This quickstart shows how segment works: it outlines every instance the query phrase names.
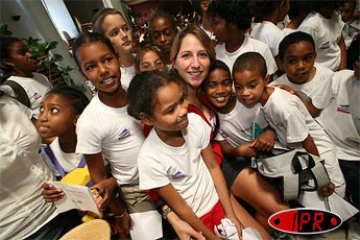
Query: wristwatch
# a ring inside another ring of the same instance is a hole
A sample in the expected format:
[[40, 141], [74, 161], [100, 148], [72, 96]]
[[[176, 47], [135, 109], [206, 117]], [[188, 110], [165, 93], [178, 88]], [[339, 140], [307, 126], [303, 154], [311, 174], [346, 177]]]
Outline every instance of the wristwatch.
[[162, 215], [165, 221], [166, 219], [167, 221], [167, 216], [171, 211], [172, 213], [172, 209], [169, 207], [168, 207], [163, 211]]

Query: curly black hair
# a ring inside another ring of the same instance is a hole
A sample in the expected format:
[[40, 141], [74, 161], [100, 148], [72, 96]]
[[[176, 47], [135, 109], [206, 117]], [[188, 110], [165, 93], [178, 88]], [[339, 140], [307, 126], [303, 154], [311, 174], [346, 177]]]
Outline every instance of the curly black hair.
[[253, 16], [250, 12], [249, 7], [249, 0], [227, 0], [225, 1], [212, 1], [208, 8], [208, 12], [211, 18], [218, 16], [223, 19], [228, 23], [232, 23], [236, 25], [239, 30], [244, 31], [251, 27], [251, 21]]

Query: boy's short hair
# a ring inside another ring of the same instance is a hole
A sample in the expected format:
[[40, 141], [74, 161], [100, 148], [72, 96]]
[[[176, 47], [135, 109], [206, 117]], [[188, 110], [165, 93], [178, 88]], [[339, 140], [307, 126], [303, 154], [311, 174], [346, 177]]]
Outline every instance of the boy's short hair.
[[208, 9], [208, 13], [212, 18], [217, 15], [228, 23], [234, 23], [239, 30], [244, 31], [251, 27], [252, 14], [250, 13], [249, 4], [249, 0], [229, 0], [225, 1], [212, 1]]
[[229, 73], [230, 75], [230, 70], [228, 66], [222, 61], [217, 59], [211, 66], [209, 70], [209, 73], [217, 69], [221, 69]]
[[233, 75], [235, 72], [254, 71], [258, 71], [264, 80], [267, 74], [267, 68], [265, 60], [263, 56], [257, 52], [247, 52], [245, 53], [241, 54], [236, 60], [233, 66]]
[[301, 31], [297, 31], [297, 32], [290, 33], [290, 34], [284, 37], [284, 38], [279, 45], [279, 56], [282, 61], [284, 60], [285, 54], [286, 51], [289, 46], [289, 45], [297, 43], [304, 41], [306, 41], [312, 44], [314, 50], [315, 52], [315, 44], [314, 40], [312, 36], [306, 33]]

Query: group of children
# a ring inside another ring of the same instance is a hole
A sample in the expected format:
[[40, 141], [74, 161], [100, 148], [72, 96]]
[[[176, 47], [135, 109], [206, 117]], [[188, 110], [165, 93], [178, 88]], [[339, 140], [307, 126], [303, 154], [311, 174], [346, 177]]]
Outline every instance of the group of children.
[[[210, 239], [240, 237], [250, 227], [257, 230], [261, 239], [271, 239], [268, 219], [272, 214], [289, 208], [289, 204], [281, 199], [279, 190], [250, 165], [251, 159], [265, 152], [271, 153], [276, 144], [289, 149], [300, 148], [323, 159], [331, 183], [320, 191], [325, 198], [333, 193], [345, 198], [358, 208], [359, 204], [359, 113], [354, 104], [359, 101], [359, 60], [355, 61], [355, 70], [333, 71], [317, 62], [318, 44], [309, 33], [296, 32], [285, 35], [270, 47], [269, 35], [261, 30], [266, 25], [274, 25], [289, 11], [289, 0], [284, 0], [271, 7], [272, 13], [262, 15], [261, 23], [251, 33], [261, 41], [257, 41], [244, 32], [251, 27], [251, 17], [247, 1], [215, 1], [205, 6], [218, 43], [216, 47], [204, 30], [192, 23], [177, 33], [174, 21], [166, 14], [157, 9], [150, 22], [151, 36], [154, 46], [142, 48], [135, 57], [132, 52], [132, 36], [130, 28], [122, 14], [113, 9], [102, 9], [93, 18], [94, 33], [84, 33], [75, 39], [72, 50], [74, 59], [84, 77], [95, 87], [96, 93], [90, 101], [84, 94], [74, 88], [64, 87], [38, 93], [39, 98], [32, 96], [29, 90], [23, 86], [28, 96], [41, 101], [37, 109], [35, 125], [44, 142], [51, 141], [42, 154], [58, 180], [74, 169], [86, 166], [90, 172], [92, 183], [102, 197], [98, 204], [101, 210], [110, 209], [119, 228], [120, 238], [128, 238], [136, 228], [141, 228], [148, 233], [148, 239], [167, 238], [166, 231], [154, 233], [151, 229], [163, 225], [159, 212], [170, 224], [179, 238]], [[34, 76], [35, 61], [20, 40], [10, 38], [9, 44], [1, 41], [1, 67], [13, 75], [12, 79]], [[56, 201], [64, 197], [64, 191], [55, 188], [48, 179], [42, 185], [42, 194], [47, 203]], [[253, 122], [262, 128], [263, 134], [253, 137]], [[334, 69], [341, 69], [344, 55], [340, 56]], [[245, 203], [250, 205], [253, 212], [244, 209]], [[130, 217], [142, 213], [143, 219]], [[152, 224], [145, 222], [151, 214]], [[250, 1], [256, 7], [257, 1]], [[218, 231], [225, 227], [228, 231]]]

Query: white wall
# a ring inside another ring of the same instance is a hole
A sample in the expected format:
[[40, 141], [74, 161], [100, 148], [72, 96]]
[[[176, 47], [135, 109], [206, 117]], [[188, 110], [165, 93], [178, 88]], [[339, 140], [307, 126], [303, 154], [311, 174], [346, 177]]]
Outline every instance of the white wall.
[[[50, 53], [57, 53], [63, 56], [63, 60], [56, 63], [60, 66], [69, 66], [75, 69], [77, 68], [75, 63], [68, 51], [68, 49], [51, 20], [41, 0], [0, 0], [0, 8], [1, 10], [0, 21], [8, 25], [8, 29], [13, 32], [15, 37], [22, 38], [26, 38], [30, 36], [44, 40], [58, 41], [57, 47]], [[75, 84], [85, 86], [85, 80], [77, 70], [69, 72]], [[84, 92], [90, 96], [91, 94], [90, 90], [86, 87], [84, 87]], [[20, 16], [20, 21], [13, 21], [12, 16]], [[57, 1], [59, 0], [52, 0]]]
[[65, 4], [63, 0], [42, 0], [50, 16], [50, 17], [58, 30], [58, 31], [62, 36], [62, 32], [65, 31], [69, 34], [71, 38], [73, 38], [77, 37], [79, 33]]

